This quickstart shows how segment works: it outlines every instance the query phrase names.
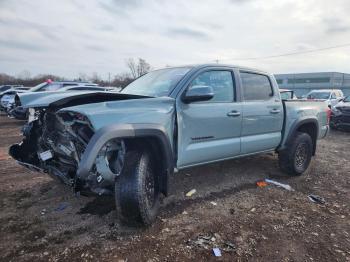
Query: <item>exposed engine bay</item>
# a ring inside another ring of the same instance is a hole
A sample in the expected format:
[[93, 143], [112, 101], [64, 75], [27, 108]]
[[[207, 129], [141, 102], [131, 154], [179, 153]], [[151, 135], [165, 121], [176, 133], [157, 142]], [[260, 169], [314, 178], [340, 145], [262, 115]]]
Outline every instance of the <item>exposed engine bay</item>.
[[76, 175], [79, 163], [88, 143], [93, 135], [94, 131], [87, 117], [79, 113], [68, 111], [57, 112], [49, 109], [42, 109], [37, 111], [31, 109], [28, 123], [23, 128], [24, 141], [20, 144], [14, 145], [10, 148], [10, 154], [23, 165], [28, 168], [47, 173], [53, 177], [59, 179], [73, 188], [75, 192], [87, 193], [91, 192], [99, 194], [111, 194], [114, 189], [114, 185], [115, 177], [118, 176], [122, 169], [125, 152], [125, 143], [121, 140], [112, 140], [102, 147], [96, 159], [89, 176], [83, 180]]

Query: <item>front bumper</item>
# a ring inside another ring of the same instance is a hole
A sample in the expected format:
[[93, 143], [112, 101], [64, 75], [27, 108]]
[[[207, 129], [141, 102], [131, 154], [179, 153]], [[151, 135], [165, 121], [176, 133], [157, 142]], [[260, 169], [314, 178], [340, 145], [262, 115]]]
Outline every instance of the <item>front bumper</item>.
[[335, 127], [350, 127], [350, 114], [344, 114], [343, 113], [336, 115], [332, 115], [330, 124]]

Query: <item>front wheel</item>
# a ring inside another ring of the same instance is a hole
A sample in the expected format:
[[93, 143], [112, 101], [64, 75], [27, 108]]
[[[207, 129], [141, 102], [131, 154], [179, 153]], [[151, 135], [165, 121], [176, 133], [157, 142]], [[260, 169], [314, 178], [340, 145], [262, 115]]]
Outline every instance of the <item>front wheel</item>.
[[118, 217], [123, 223], [131, 225], [149, 225], [156, 219], [160, 205], [160, 200], [159, 185], [156, 164], [152, 155], [151, 152], [145, 149], [128, 150], [125, 156], [123, 169], [120, 175], [116, 180], [115, 185], [115, 198], [117, 214]]
[[279, 153], [279, 164], [281, 169], [285, 172], [291, 175], [300, 175], [304, 173], [307, 169], [310, 163], [312, 157], [313, 143], [311, 138], [309, 134], [300, 132], [297, 132], [292, 142], [288, 145], [286, 149], [280, 152]]

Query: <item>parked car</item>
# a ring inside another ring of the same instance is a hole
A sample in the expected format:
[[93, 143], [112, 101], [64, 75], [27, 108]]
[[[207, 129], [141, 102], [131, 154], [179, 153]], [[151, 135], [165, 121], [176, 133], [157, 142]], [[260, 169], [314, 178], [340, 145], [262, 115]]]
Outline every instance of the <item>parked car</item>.
[[306, 99], [311, 100], [321, 100], [326, 101], [329, 107], [332, 107], [336, 105], [344, 96], [342, 91], [338, 89], [322, 89], [318, 90], [314, 90], [310, 92], [306, 95]]
[[340, 101], [337, 105], [332, 108], [332, 112], [331, 117], [330, 126], [335, 129], [341, 128], [345, 128], [349, 129], [350, 127], [350, 96], [347, 96], [347, 97]]
[[292, 100], [299, 99], [295, 96], [294, 91], [287, 89], [279, 89], [279, 90], [281, 97], [282, 100]]
[[41, 83], [34, 87], [30, 88], [26, 88], [21, 85], [16, 85], [18, 86], [12, 85], [13, 86], [7, 85], [5, 86], [11, 88], [7, 88], [4, 92], [0, 93], [0, 110], [5, 111], [9, 108], [10, 109], [14, 109], [14, 98], [17, 93], [30, 92], [34, 92], [55, 91], [64, 88], [72, 86], [76, 86], [81, 85], [94, 87], [99, 85], [90, 82], [82, 81], [53, 81], [49, 79], [48, 80], [42, 83]]
[[23, 88], [23, 85], [0, 85], [0, 94], [5, 91], [12, 89], [19, 88]]
[[160, 196], [171, 194], [173, 173], [191, 167], [234, 158], [269, 152], [278, 152], [280, 168], [290, 175], [301, 175], [308, 167], [312, 157], [316, 153], [317, 140], [325, 137], [328, 133], [330, 110], [325, 102], [292, 100], [281, 100], [277, 83], [273, 75], [260, 70], [216, 64], [161, 69], [149, 73], [135, 80], [119, 93], [111, 92], [100, 92], [71, 95], [59, 91], [42, 99], [34, 94], [18, 94], [23, 107], [30, 108], [29, 122], [24, 129], [24, 140], [19, 144], [12, 145], [9, 151], [10, 155], [25, 167], [52, 175], [82, 194], [89, 192], [114, 195], [118, 217], [124, 223], [150, 225], [156, 217], [160, 206]]
[[34, 87], [29, 90], [31, 92], [37, 92], [52, 91], [56, 91], [62, 88], [68, 87], [71, 86], [76, 86], [81, 85], [94, 87], [92, 86], [98, 86], [97, 84], [86, 81], [53, 81], [49, 79], [49, 80], [38, 85]]
[[[8, 101], [6, 110], [9, 116], [15, 118], [19, 120], [24, 120], [28, 118], [29, 113], [28, 108], [25, 108], [21, 106], [16, 106], [15, 96], [12, 96], [10, 100]], [[106, 91], [106, 87], [100, 87], [96, 85], [85, 84], [83, 85], [72, 85], [66, 86], [61, 88], [56, 91], [62, 92], [75, 91]], [[55, 91], [41, 91], [40, 94], [41, 92], [45, 96]]]
[[7, 109], [8, 104], [12, 102], [16, 93], [20, 93], [27, 92], [28, 90], [28, 88], [21, 86], [11, 86], [11, 87], [0, 93], [0, 110], [2, 111], [6, 111]]

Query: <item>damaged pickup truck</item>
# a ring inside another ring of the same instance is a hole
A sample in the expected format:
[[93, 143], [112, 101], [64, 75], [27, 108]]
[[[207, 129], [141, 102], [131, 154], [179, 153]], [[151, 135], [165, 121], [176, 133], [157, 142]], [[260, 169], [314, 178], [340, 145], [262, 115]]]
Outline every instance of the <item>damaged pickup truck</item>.
[[160, 206], [160, 197], [171, 193], [173, 173], [179, 170], [199, 165], [255, 154], [270, 152], [278, 152], [280, 167], [290, 175], [300, 175], [308, 168], [311, 158], [315, 155], [317, 140], [326, 136], [329, 128], [330, 109], [324, 102], [281, 99], [277, 83], [272, 75], [262, 71], [234, 66], [214, 64], [161, 69], [149, 73], [135, 80], [120, 93], [98, 92], [76, 93], [53, 93], [44, 97], [34, 94], [18, 94], [16, 98], [23, 107], [29, 108], [30, 114], [28, 124], [23, 128], [24, 137], [23, 141], [10, 147], [10, 155], [21, 164], [31, 169], [47, 173], [72, 187], [78, 193], [114, 194], [118, 218], [127, 223], [148, 225], [152, 223], [156, 217]]

